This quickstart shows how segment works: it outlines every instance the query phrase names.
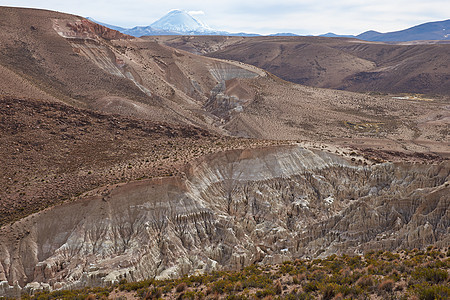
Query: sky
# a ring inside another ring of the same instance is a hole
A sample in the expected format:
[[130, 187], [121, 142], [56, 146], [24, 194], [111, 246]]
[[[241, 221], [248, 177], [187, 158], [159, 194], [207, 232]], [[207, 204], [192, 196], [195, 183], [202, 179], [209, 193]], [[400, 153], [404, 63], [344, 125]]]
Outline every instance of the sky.
[[85, 17], [90, 17], [98, 21], [127, 28], [136, 26], [149, 25], [173, 9], [179, 9], [189, 11], [196, 17], [213, 29], [231, 32], [241, 32], [265, 34], [284, 32], [290, 32], [303, 35], [316, 35], [331, 32], [339, 34], [358, 34], [368, 30], [375, 30], [381, 32], [387, 32], [405, 29], [422, 23], [450, 19], [450, 0], [338, 0], [334, 1], [326, 0], [225, 0], [218, 1], [212, 0], [81, 0], [74, 1], [67, 0], [0, 0], [0, 6], [11, 6], [41, 8], [79, 15]]

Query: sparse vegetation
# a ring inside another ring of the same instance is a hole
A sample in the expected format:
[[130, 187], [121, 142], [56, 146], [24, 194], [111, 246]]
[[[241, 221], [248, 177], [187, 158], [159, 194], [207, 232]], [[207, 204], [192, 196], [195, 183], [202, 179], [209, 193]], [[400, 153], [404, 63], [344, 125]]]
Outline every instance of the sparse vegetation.
[[[227, 150], [271, 145], [272, 141], [244, 139], [219, 136], [200, 128], [113, 116], [71, 107], [65, 104], [4, 97], [0, 97], [0, 143], [9, 146], [0, 148], [0, 165], [5, 166], [1, 169], [0, 186], [9, 188], [0, 190], [0, 225], [15, 221], [25, 216], [61, 202], [78, 197], [101, 186], [139, 179], [180, 175], [184, 166], [193, 159], [205, 155], [202, 149], [209, 149], [211, 153]], [[289, 141], [280, 141], [276, 144], [289, 144]], [[61, 138], [69, 134], [71, 138]]]
[[344, 125], [347, 127], [355, 130], [362, 131], [373, 131], [377, 133], [380, 131], [381, 126], [382, 126], [385, 124], [381, 122], [359, 122], [357, 123], [346, 121], [345, 120]]
[[87, 288], [82, 290], [45, 292], [30, 296], [24, 294], [23, 299], [86, 299], [119, 298], [119, 293], [127, 293], [126, 298], [151, 299], [165, 298], [172, 299], [326, 299], [366, 299], [373, 296], [384, 298], [404, 299], [414, 297], [421, 299], [448, 299], [450, 292], [449, 280], [450, 260], [445, 254], [449, 249], [436, 249], [430, 248], [425, 251], [413, 250], [394, 253], [387, 251], [373, 251], [361, 256], [331, 256], [325, 259], [287, 261], [282, 264], [269, 266], [251, 265], [237, 272], [218, 271], [208, 274], [191, 276], [170, 280], [147, 280], [139, 282], [129, 283], [125, 280], [113, 286], [104, 288]]

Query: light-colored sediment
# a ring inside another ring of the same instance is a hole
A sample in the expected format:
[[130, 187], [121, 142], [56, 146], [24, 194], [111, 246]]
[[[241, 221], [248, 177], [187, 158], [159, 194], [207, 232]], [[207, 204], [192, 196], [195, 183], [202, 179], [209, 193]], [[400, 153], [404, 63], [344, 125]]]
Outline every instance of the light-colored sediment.
[[0, 295], [14, 296], [23, 288], [29, 292], [44, 289], [73, 288], [110, 284], [123, 278], [132, 281], [148, 278], [165, 278], [220, 269], [237, 269], [252, 263], [277, 263], [294, 258], [322, 257], [336, 253], [358, 254], [368, 250], [381, 249], [420, 248], [432, 244], [444, 246], [449, 244], [449, 162], [434, 165], [385, 163], [372, 166], [355, 165], [350, 161], [331, 153], [307, 149], [300, 146], [284, 146], [260, 149], [227, 151], [206, 157], [191, 166], [185, 178], [171, 177], [139, 181], [107, 187], [93, 192], [91, 196], [51, 208], [0, 229], [0, 280], [4, 281], [0, 286]]

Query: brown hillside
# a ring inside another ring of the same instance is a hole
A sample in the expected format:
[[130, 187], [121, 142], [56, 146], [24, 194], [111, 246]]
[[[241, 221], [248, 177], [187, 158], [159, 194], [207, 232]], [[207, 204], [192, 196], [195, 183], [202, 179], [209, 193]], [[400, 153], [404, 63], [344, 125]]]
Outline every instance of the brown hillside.
[[449, 134], [449, 123], [450, 113], [447, 98], [439, 98], [431, 99], [421, 98], [399, 99], [388, 96], [372, 96], [347, 92], [305, 87], [288, 82], [284, 82], [277, 78], [260, 78], [249, 84], [248, 80], [240, 80], [244, 86], [248, 85], [252, 87], [251, 92], [256, 96], [245, 105], [242, 112], [236, 114], [226, 123], [225, 128], [234, 135], [272, 139], [302, 139], [312, 141], [354, 146], [361, 149], [369, 148], [396, 151], [418, 152], [449, 156], [448, 150], [450, 145]]
[[257, 76], [256, 72], [234, 64], [192, 55], [155, 43], [129, 37], [76, 16], [48, 11], [0, 7], [0, 24], [2, 28], [0, 35], [0, 76], [4, 83], [0, 88], [0, 95], [31, 97], [35, 95], [48, 100], [56, 99], [75, 106], [159, 121], [169, 121], [175, 123], [192, 124], [214, 130], [218, 130], [210, 125], [215, 118], [201, 110], [203, 104], [207, 101], [210, 91], [222, 80], [241, 76], [246, 77]]
[[[387, 93], [400, 93], [404, 92], [415, 93], [442, 94], [450, 95], [450, 44], [394, 45], [362, 41], [353, 39], [341, 38], [307, 37], [208, 37], [158, 37], [156, 40], [167, 45], [196, 53], [206, 54], [208, 56], [235, 60], [254, 65], [264, 69], [288, 81], [312, 86], [347, 90], [352, 91], [371, 91]], [[154, 40], [153, 36], [146, 39]]]
[[0, 225], [24, 215], [79, 195], [100, 186], [136, 179], [179, 174], [187, 162], [202, 155], [232, 148], [250, 147], [263, 142], [221, 137], [204, 130], [190, 126], [131, 119], [123, 117], [107, 115], [48, 101], [11, 98], [0, 98], [0, 163], [2, 167], [0, 171]]
[[[148, 40], [131, 38], [76, 16], [48, 11], [0, 7], [0, 78], [2, 156], [3, 173], [0, 177], [2, 189], [1, 204], [8, 220], [107, 183], [176, 172], [166, 159], [174, 153], [177, 158], [169, 159], [182, 165], [197, 156], [223, 147], [225, 135], [274, 140], [295, 140], [351, 146], [367, 152], [371, 156], [382, 155], [384, 159], [402, 159], [420, 156], [435, 159], [449, 156], [449, 107], [447, 98], [429, 98], [394, 99], [389, 96], [371, 96], [348, 92], [306, 87], [284, 81], [251, 65], [196, 55]], [[256, 39], [217, 37], [202, 37], [200, 46], [193, 44], [200, 53], [241, 46], [253, 41], [262, 47], [261, 51], [278, 59], [293, 45], [282, 47]], [[337, 69], [345, 67], [345, 60], [360, 48], [341, 49], [338, 42], [333, 48], [328, 45], [330, 39], [307, 38], [305, 48], [313, 52], [314, 41], [318, 41], [323, 55], [333, 56], [336, 52], [345, 53], [343, 60], [334, 62]], [[354, 62], [354, 70], [372, 68], [370, 57], [364, 57]], [[225, 148], [239, 147], [259, 142], [238, 140]], [[198, 38], [179, 37], [192, 42]], [[381, 61], [390, 63], [387, 54]], [[159, 43], [167, 38], [158, 36]], [[218, 139], [221, 146], [213, 146]], [[185, 132], [198, 132], [192, 136]]]

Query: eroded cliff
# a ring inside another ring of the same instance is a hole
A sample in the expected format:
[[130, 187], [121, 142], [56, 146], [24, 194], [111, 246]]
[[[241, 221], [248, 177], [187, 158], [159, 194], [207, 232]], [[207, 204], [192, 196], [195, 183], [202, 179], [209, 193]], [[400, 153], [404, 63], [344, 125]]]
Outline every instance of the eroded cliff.
[[164, 278], [217, 269], [237, 269], [252, 263], [277, 263], [294, 258], [317, 257], [344, 253], [351, 254], [377, 249], [419, 248], [434, 244], [447, 247], [450, 243], [449, 163], [445, 161], [436, 165], [386, 163], [369, 166], [354, 163], [331, 153], [308, 149], [298, 146], [286, 146], [260, 149], [228, 151], [206, 157], [190, 166], [184, 178], [172, 177], [139, 181], [101, 188], [76, 201], [63, 204], [30, 216], [14, 224], [2, 227], [0, 233], [0, 295], [18, 295], [21, 286], [28, 290], [70, 288], [97, 285], [107, 285], [123, 278], [132, 281], [147, 278]]

